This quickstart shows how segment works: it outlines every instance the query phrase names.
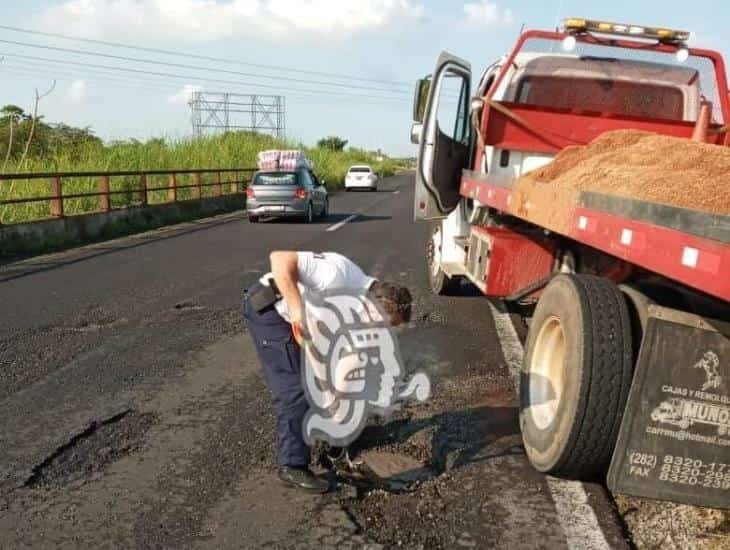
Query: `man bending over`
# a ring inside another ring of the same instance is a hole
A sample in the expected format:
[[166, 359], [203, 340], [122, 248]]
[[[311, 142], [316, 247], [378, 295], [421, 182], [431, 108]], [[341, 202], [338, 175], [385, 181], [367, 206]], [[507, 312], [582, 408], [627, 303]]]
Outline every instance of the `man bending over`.
[[271, 272], [247, 289], [244, 300], [244, 315], [261, 363], [267, 384], [272, 394], [277, 423], [279, 477], [286, 483], [309, 491], [322, 493], [328, 491], [328, 483], [314, 475], [309, 468], [310, 451], [303, 438], [303, 421], [308, 408], [302, 383], [300, 346], [304, 335], [302, 294], [304, 290], [319, 292], [343, 288], [367, 291], [368, 296], [379, 304], [393, 327], [410, 321], [412, 297], [407, 288], [377, 280], [367, 275], [353, 262], [340, 254], [329, 252], [321, 253], [286, 251], [275, 251], [270, 254]]

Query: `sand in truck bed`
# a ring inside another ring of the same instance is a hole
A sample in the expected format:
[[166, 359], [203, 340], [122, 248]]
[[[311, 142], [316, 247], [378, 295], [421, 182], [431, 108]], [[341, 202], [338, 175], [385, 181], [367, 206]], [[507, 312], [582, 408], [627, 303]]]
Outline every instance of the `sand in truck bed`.
[[621, 130], [603, 134], [588, 145], [569, 147], [560, 152], [550, 164], [527, 174], [517, 181], [515, 187], [536, 198], [543, 204], [543, 197], [535, 197], [535, 193], [541, 195], [550, 194], [549, 187], [558, 186], [567, 190], [590, 191], [621, 196], [724, 215], [730, 214], [730, 148], [632, 130]]

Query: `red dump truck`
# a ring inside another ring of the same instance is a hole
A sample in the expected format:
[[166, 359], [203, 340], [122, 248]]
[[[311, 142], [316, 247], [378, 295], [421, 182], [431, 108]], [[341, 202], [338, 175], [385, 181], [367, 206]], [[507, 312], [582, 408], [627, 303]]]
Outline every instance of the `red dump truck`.
[[724, 60], [718, 52], [688, 47], [689, 33], [673, 29], [572, 18], [558, 31], [529, 30], [522, 34], [510, 53], [488, 67], [473, 85], [469, 62], [442, 52], [432, 74], [416, 83], [411, 140], [418, 145], [415, 203], [415, 220], [434, 220], [426, 255], [430, 289], [439, 295], [456, 291], [464, 278], [490, 297], [517, 305], [530, 321], [524, 363], [519, 377], [520, 423], [527, 456], [536, 469], [557, 476], [585, 480], [608, 476], [608, 487], [617, 492], [730, 508], [730, 438], [710, 422], [671, 423], [655, 411], [681, 397], [697, 404], [698, 410], [725, 415], [730, 402], [730, 211], [710, 212], [624, 195], [564, 188], [559, 185], [519, 187], [523, 175], [549, 164], [565, 147], [586, 145], [607, 132], [633, 130], [727, 146], [730, 103]]

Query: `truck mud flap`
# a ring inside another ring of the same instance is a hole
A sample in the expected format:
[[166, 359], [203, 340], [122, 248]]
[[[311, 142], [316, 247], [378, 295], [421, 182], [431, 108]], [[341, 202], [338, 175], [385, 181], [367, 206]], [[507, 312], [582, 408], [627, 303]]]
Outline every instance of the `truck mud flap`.
[[634, 379], [608, 476], [608, 486], [613, 492], [709, 507], [730, 508], [730, 324], [652, 305], [640, 351]]

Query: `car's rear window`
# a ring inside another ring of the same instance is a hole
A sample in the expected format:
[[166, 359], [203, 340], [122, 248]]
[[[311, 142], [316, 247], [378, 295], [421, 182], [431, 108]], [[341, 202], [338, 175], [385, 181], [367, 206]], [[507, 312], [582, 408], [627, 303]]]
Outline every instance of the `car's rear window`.
[[348, 171], [351, 173], [370, 173], [371, 169], [368, 167], [353, 167]]
[[255, 176], [253, 185], [266, 186], [278, 186], [297, 185], [297, 173], [260, 173]]

